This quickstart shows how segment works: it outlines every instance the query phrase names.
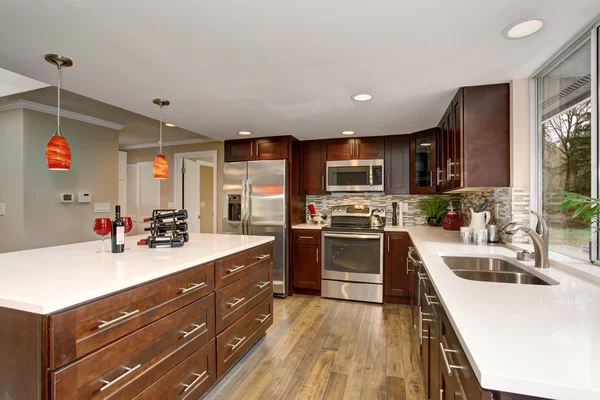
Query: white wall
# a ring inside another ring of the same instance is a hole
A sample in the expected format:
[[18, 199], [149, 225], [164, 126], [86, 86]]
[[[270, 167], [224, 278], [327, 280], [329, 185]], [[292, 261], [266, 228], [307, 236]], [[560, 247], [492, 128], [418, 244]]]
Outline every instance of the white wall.
[[529, 79], [519, 79], [511, 81], [511, 89], [511, 187], [526, 188], [530, 188], [530, 116]]

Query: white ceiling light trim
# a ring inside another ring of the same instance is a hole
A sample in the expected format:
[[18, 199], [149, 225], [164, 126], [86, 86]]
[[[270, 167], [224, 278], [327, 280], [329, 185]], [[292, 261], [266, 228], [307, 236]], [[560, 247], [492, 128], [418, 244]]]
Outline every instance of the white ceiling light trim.
[[356, 133], [353, 131], [344, 131], [340, 133], [343, 135], [353, 135]]
[[171, 123], [165, 123], [165, 126], [170, 127], [176, 127], [176, 125]]
[[253, 134], [249, 131], [239, 131], [238, 134], [243, 136], [247, 136]]
[[[116, 130], [120, 130], [124, 128], [124, 125], [101, 119], [78, 113], [62, 109], [61, 110], [61, 117], [75, 120], [91, 124]], [[0, 111], [4, 111], [16, 109], [26, 109], [40, 112], [52, 115], [57, 115], [57, 108], [50, 106], [38, 103], [22, 100], [0, 105]]]
[[[162, 146], [164, 147], [180, 145], [196, 144], [200, 143], [204, 143], [215, 142], [215, 140], [211, 139], [182, 139], [180, 140], [163, 141]], [[159, 147], [158, 142], [151, 142], [149, 143], [138, 144], [132, 145], [126, 145], [118, 147], [121, 150], [129, 150], [149, 148], [154, 148]]]
[[505, 28], [502, 33], [502, 36], [508, 39], [512, 40], [517, 39], [521, 39], [532, 35], [540, 31], [544, 27], [545, 23], [544, 19], [536, 18], [518, 21], [512, 24]]
[[363, 102], [372, 100], [373, 96], [367, 93], [360, 93], [352, 96], [352, 100], [359, 102]]

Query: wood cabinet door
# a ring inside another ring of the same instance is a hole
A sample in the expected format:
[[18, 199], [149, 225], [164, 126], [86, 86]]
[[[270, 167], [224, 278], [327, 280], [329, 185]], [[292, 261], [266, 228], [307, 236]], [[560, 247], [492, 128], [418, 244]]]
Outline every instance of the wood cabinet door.
[[301, 245], [293, 244], [293, 284], [295, 288], [321, 290], [321, 268], [320, 247], [317, 245]]
[[459, 90], [456, 95], [451, 104], [452, 114], [453, 136], [452, 145], [453, 143], [452, 156], [452, 173], [453, 183], [452, 187], [455, 189], [463, 186], [462, 180], [463, 152], [462, 153], [463, 145], [463, 134], [462, 111], [463, 110], [462, 103], [462, 90]]
[[233, 140], [225, 141], [224, 150], [224, 161], [226, 162], [249, 161], [254, 159], [254, 139], [242, 139], [240, 140]]
[[408, 257], [407, 259], [409, 239], [408, 233], [386, 233], [385, 238], [384, 267], [384, 296], [409, 297]]
[[354, 158], [366, 160], [377, 159], [383, 159], [385, 154], [384, 137], [368, 137], [366, 138], [360, 138], [354, 139], [355, 145], [355, 153], [356, 153]]
[[356, 158], [355, 141], [354, 139], [331, 139], [327, 141], [327, 161], [351, 160]]
[[327, 144], [326, 140], [316, 140], [314, 141], [301, 142], [301, 174], [302, 193], [306, 195], [315, 195], [326, 194], [325, 181], [327, 154]]
[[436, 128], [430, 129], [414, 133], [410, 135], [410, 193], [421, 194], [436, 193], [436, 181]]
[[447, 141], [448, 135], [448, 124], [447, 126], [448, 109], [440, 122], [439, 127], [437, 141], [437, 162], [436, 177], [437, 193], [447, 190], [447, 175], [448, 153], [448, 145]]
[[254, 159], [257, 160], [266, 160], [285, 159], [289, 158], [288, 152], [289, 138], [288, 136], [283, 136], [281, 137], [263, 138], [255, 140]]
[[410, 190], [410, 159], [409, 155], [410, 151], [410, 135], [398, 135], [394, 136], [389, 136], [385, 138], [385, 194], [408, 194]]

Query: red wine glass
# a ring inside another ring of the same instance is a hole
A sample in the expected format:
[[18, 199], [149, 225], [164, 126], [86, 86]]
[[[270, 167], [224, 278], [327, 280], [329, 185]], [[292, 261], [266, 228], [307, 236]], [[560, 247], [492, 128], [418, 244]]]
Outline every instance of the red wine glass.
[[[132, 229], [132, 218], [130, 217], [121, 217], [124, 223], [124, 227], [125, 237]], [[128, 248], [127, 250], [129, 250]]]
[[107, 235], [111, 233], [111, 222], [110, 218], [96, 218], [94, 222], [94, 226], [93, 227], [94, 231], [97, 235], [102, 236], [102, 250], [96, 252], [99, 253], [104, 252], [104, 242]]

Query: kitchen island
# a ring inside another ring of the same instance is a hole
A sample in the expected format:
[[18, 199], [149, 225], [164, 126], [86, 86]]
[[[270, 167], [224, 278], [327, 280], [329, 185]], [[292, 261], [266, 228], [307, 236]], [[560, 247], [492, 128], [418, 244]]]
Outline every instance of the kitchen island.
[[190, 241], [181, 248], [150, 249], [135, 245], [142, 236], [127, 237], [125, 254], [97, 253], [101, 245], [98, 241], [0, 254], [0, 396], [17, 400], [43, 399], [146, 398], [198, 398], [229, 370], [264, 334], [272, 322], [272, 237], [206, 234], [190, 234]]

